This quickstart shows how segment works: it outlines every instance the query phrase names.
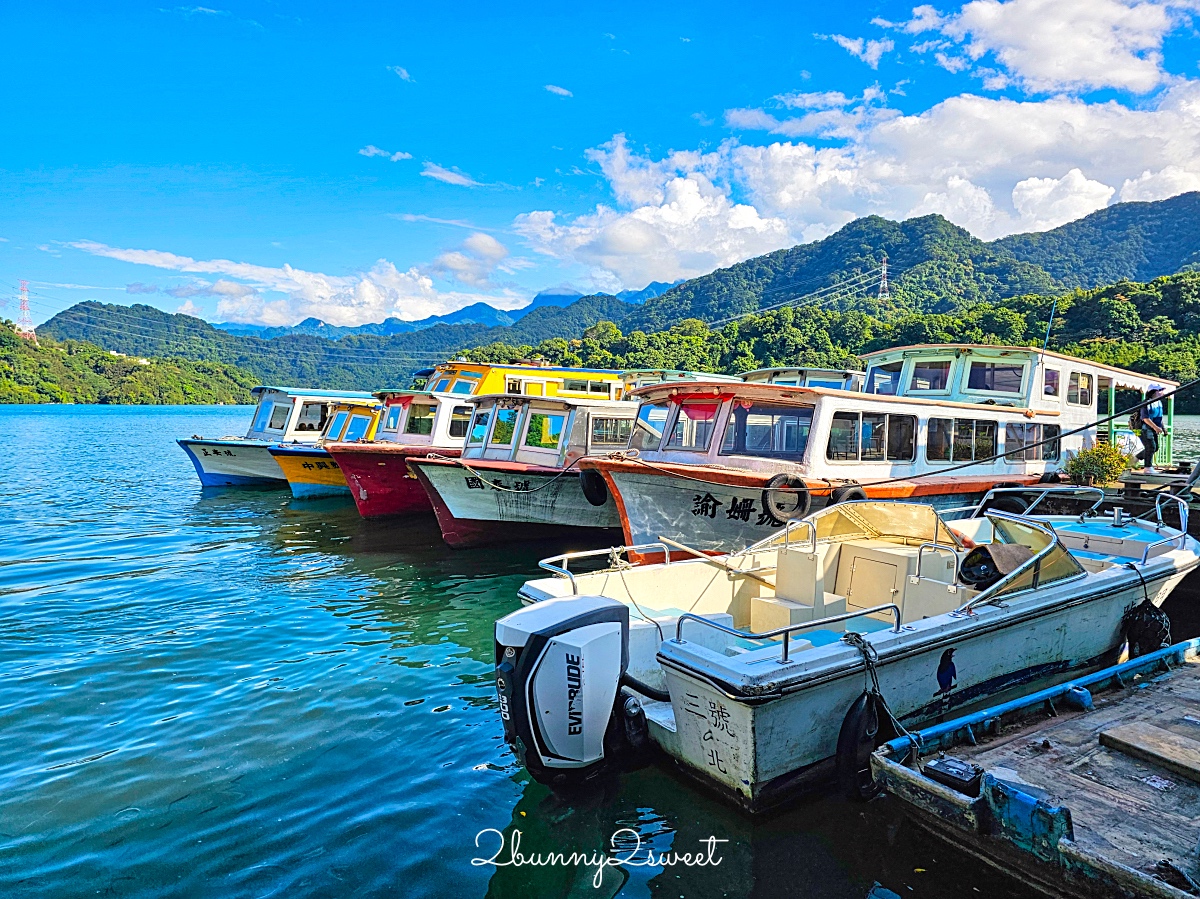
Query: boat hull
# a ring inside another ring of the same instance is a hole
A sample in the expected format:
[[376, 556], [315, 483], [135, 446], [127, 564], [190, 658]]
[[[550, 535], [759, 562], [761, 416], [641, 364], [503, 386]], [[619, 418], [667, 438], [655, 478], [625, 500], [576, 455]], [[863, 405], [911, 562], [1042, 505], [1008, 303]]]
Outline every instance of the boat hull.
[[[1197, 562], [1189, 553], [1185, 565], [1161, 567], [1146, 574], [1146, 585], [1127, 576], [1106, 585], [1086, 582], [1033, 592], [1030, 599], [1010, 602], [1005, 608], [989, 607], [939, 629], [935, 635], [898, 638], [880, 653], [877, 669], [882, 695], [905, 726], [911, 729], [1017, 690], [1024, 692], [1112, 662], [1122, 640], [1122, 616], [1146, 597], [1159, 606]], [[781, 679], [775, 694], [743, 695], [702, 667], [683, 663], [667, 643], [658, 656], [670, 692], [673, 721], [661, 721], [651, 729], [658, 744], [687, 772], [752, 813], [761, 811], [824, 784], [832, 776], [839, 732], [850, 708], [862, 693], [866, 679], [861, 661], [818, 674]], [[939, 677], [950, 649], [956, 673], [952, 690], [941, 690]], [[1054, 595], [1051, 600], [1037, 599], [1043, 592]], [[927, 626], [921, 621], [915, 629], [918, 635]]]
[[577, 471], [562, 472], [555, 469], [511, 463], [504, 465], [490, 463], [485, 467], [472, 464], [473, 472], [454, 463], [424, 460], [411, 465], [429, 497], [446, 543], [455, 548], [507, 542], [542, 540], [562, 535], [562, 528], [585, 529], [609, 538], [620, 526], [619, 514], [611, 495], [603, 506], [592, 506], [582, 492]]
[[202, 486], [209, 487], [284, 487], [287, 483], [286, 476], [269, 451], [271, 443], [237, 438], [227, 439], [208, 439], [190, 438], [176, 441], [192, 461]]
[[[600, 471], [618, 508], [626, 545], [651, 544], [664, 536], [708, 553], [733, 553], [775, 533], [784, 523], [767, 511], [764, 496], [770, 475], [746, 471], [710, 470], [694, 475], [630, 463], [589, 460], [581, 464]], [[939, 509], [975, 503], [996, 484], [995, 478], [979, 479], [964, 478], [912, 483], [907, 490], [898, 490], [895, 484], [878, 487], [859, 485], [870, 499], [895, 499], [915, 497]], [[830, 487], [813, 488], [811, 512], [829, 503]], [[1037, 477], [1014, 478], [1005, 483], [1036, 483]]]
[[[430, 513], [432, 507], [428, 494], [408, 465], [408, 459], [421, 458], [433, 451], [429, 446], [417, 446], [379, 442], [360, 444], [329, 444], [328, 450], [340, 467], [361, 516], [370, 519]], [[449, 457], [457, 457], [461, 451], [457, 449], [437, 448], [437, 454]]]
[[342, 472], [333, 457], [324, 448], [277, 445], [271, 447], [269, 451], [284, 474], [294, 496], [301, 499], [349, 495], [350, 491]]

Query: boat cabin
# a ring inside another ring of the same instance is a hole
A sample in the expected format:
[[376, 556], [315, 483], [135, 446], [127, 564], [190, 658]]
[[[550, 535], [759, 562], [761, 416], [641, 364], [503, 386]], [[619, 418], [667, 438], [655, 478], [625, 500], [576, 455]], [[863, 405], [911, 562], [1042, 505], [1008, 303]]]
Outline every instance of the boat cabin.
[[319, 445], [338, 442], [354, 442], [374, 439], [382, 407], [378, 401], [373, 399], [345, 401], [331, 404], [326, 425], [318, 442]]
[[420, 390], [379, 391], [375, 395], [383, 404], [374, 440], [421, 446], [462, 447], [474, 408], [459, 395]]
[[496, 394], [539, 396], [560, 396], [584, 399], [620, 399], [623, 392], [619, 371], [612, 370], [564, 368], [530, 363], [507, 365], [499, 365], [453, 361], [438, 365], [426, 380], [426, 389], [433, 393], [448, 393], [461, 396], [480, 396]]
[[864, 372], [854, 370], [840, 370], [813, 368], [788, 368], [779, 367], [758, 369], [746, 372], [740, 375], [740, 379], [748, 383], [774, 384], [784, 386], [818, 387], [851, 391], [861, 391], [864, 383]]
[[699, 380], [710, 381], [725, 381], [736, 382], [741, 380], [740, 376], [725, 375], [681, 370], [657, 369], [634, 369], [622, 371], [620, 375], [624, 390], [626, 394], [635, 389], [645, 386], [664, 382], [695, 381]]
[[367, 392], [345, 391], [307, 391], [294, 388], [259, 386], [250, 391], [258, 403], [246, 439], [263, 440], [273, 442], [316, 442], [323, 434], [329, 421], [330, 408], [339, 402], [358, 401], [371, 401], [372, 395]]
[[627, 446], [638, 407], [635, 402], [495, 395], [469, 399], [475, 407], [469, 426], [463, 458], [514, 461], [551, 467], [565, 467], [584, 454], [624, 450]]

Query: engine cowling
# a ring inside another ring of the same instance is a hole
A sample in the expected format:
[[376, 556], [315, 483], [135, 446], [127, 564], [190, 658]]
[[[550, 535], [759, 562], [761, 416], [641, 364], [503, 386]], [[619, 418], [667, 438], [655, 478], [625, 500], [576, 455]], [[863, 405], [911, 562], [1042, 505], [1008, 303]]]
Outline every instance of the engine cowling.
[[628, 665], [629, 609], [623, 604], [599, 595], [549, 599], [522, 608], [498, 620], [495, 626], [496, 682], [506, 740], [521, 763], [535, 779], [556, 789], [573, 788], [607, 771], [627, 767], [631, 751], [645, 749], [645, 717], [637, 698], [620, 687]]

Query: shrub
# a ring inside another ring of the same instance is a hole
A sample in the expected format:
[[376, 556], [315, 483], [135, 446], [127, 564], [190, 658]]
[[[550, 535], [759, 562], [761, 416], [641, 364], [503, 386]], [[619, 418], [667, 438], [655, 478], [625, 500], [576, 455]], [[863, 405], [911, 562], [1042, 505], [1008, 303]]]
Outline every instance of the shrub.
[[1112, 482], [1131, 465], [1131, 459], [1114, 446], [1106, 444], [1100, 444], [1092, 448], [1081, 450], [1068, 460], [1065, 470], [1073, 483], [1082, 484], [1089, 482], [1100, 485]]

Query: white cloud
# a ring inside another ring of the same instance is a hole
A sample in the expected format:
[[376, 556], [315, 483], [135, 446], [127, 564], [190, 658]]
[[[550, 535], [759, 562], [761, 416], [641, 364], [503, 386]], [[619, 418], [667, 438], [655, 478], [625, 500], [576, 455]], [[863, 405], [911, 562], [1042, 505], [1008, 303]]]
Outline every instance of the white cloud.
[[841, 108], [849, 105], [854, 101], [843, 93], [838, 91], [828, 91], [826, 92], [798, 92], [787, 94], [777, 95], [776, 99], [789, 108], [810, 109], [820, 109]]
[[431, 162], [426, 161], [420, 175], [450, 184], [468, 187], [480, 186], [480, 183], [469, 176], [455, 169], [446, 168]]
[[213, 295], [219, 297], [216, 310], [218, 320], [259, 323], [269, 325], [291, 325], [311, 315], [335, 325], [352, 325], [381, 321], [390, 316], [411, 320], [444, 313], [481, 301], [500, 308], [517, 308], [528, 303], [528, 297], [506, 289], [486, 294], [437, 290], [431, 278], [415, 267], [403, 271], [383, 258], [366, 271], [346, 276], [333, 276], [286, 266], [275, 268], [222, 259], [202, 260], [157, 250], [117, 248], [93, 241], [78, 241], [68, 245], [91, 254], [128, 263], [191, 274], [214, 274], [228, 276], [211, 283], [199, 281], [193, 286], [198, 292], [192, 295]]
[[901, 23], [895, 23], [879, 17], [874, 18], [870, 21], [875, 25], [887, 28], [897, 29], [910, 34], [916, 34], [940, 28], [944, 21], [940, 13], [933, 6], [925, 4], [915, 7], [912, 11], [912, 17], [909, 21]]
[[945, 55], [953, 64], [943, 66], [955, 72], [989, 55], [1021, 86], [1031, 92], [1083, 91], [1113, 88], [1144, 94], [1170, 82], [1171, 78], [1164, 69], [1161, 49], [1165, 35], [1179, 25], [1179, 13], [1194, 3], [1165, 0], [971, 0], [956, 14], [940, 19], [933, 11], [901, 27], [914, 32], [936, 29], [961, 44], [967, 58]]
[[1193, 166], [1191, 170], [1175, 165], [1169, 165], [1156, 172], [1145, 170], [1135, 178], [1125, 179], [1120, 192], [1120, 200], [1123, 202], [1156, 200], [1186, 192], [1200, 190], [1200, 167]]
[[554, 94], [564, 97], [572, 97], [573, 93], [569, 90], [559, 86], [551, 84], [545, 85], [545, 90]]
[[837, 34], [815, 36], [831, 40], [840, 46], [852, 55], [869, 65], [872, 69], [876, 69], [883, 54], [889, 52], [894, 49], [894, 42], [887, 38], [879, 40], [867, 40], [863, 38], [852, 38]]
[[176, 308], [176, 314], [182, 314], [198, 318], [202, 316], [202, 310], [193, 303], [190, 298]]
[[1061, 178], [1040, 178], [1032, 177], [1019, 182], [1013, 187], [1012, 196], [1013, 204], [1024, 225], [1033, 230], [1046, 230], [1076, 219], [1104, 207], [1115, 193], [1115, 188], [1097, 181], [1087, 179], [1079, 168], [1074, 168]]
[[398, 76], [402, 80], [406, 82], [412, 82], [413, 80], [410, 74], [406, 68], [399, 66], [386, 66], [387, 70], [392, 72]]
[[443, 253], [434, 260], [433, 269], [450, 275], [460, 282], [474, 286], [487, 285], [492, 274], [508, 255], [508, 250], [502, 243], [486, 233], [476, 232], [468, 237], [458, 250]]
[[374, 145], [368, 145], [357, 151], [359, 155], [370, 157], [381, 157], [388, 158], [391, 162], [396, 162], [413, 158], [411, 154], [402, 151], [392, 152], [382, 149]]

